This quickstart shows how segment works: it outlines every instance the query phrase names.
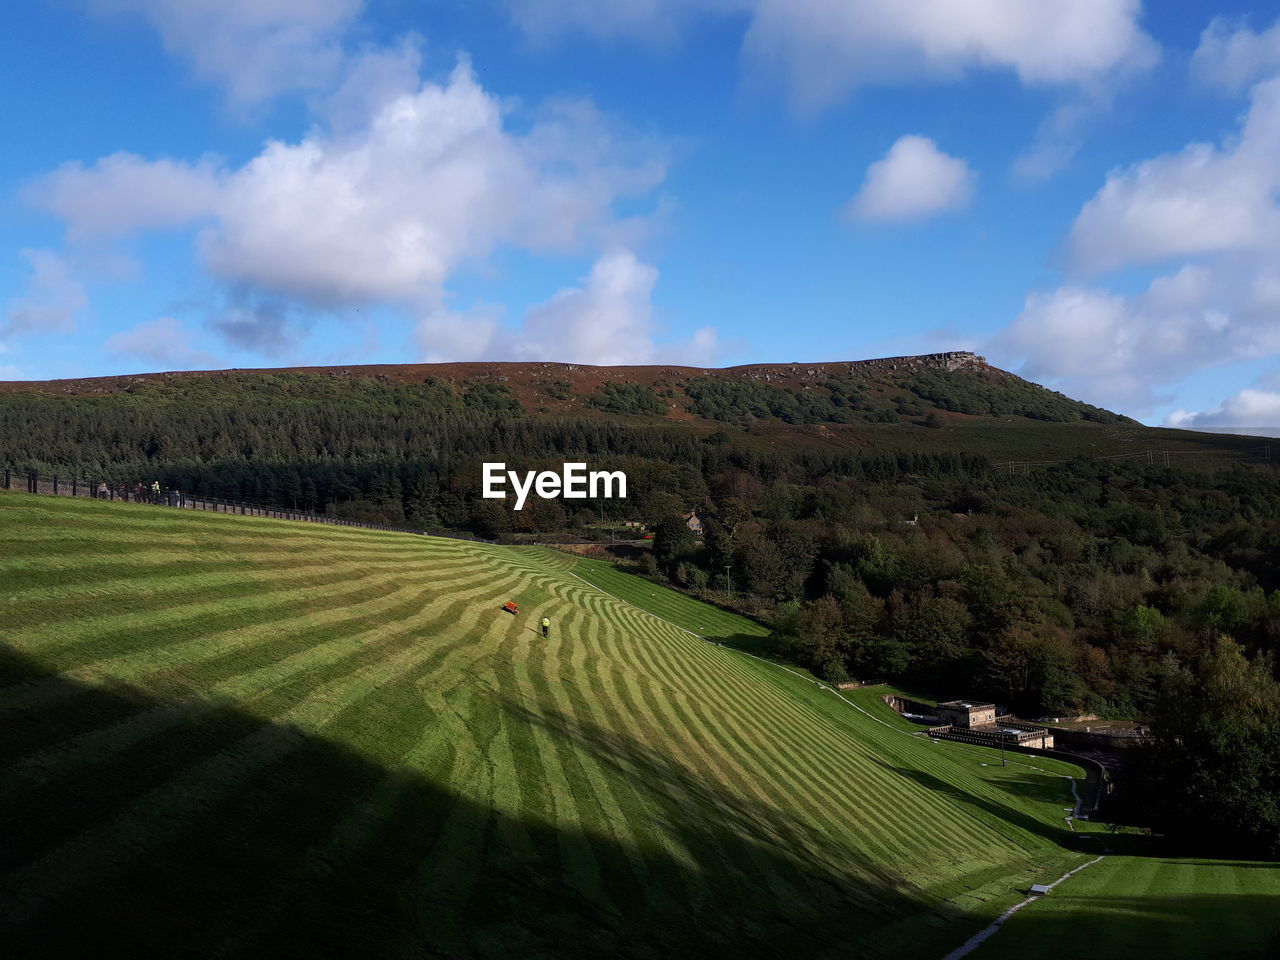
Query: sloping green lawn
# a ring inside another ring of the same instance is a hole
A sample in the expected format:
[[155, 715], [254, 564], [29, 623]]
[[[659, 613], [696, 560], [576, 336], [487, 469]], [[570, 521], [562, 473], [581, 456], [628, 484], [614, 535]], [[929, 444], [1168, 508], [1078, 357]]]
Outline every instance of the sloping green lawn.
[[[968, 750], [936, 745], [880, 723], [801, 677], [700, 639], [615, 597], [640, 588], [590, 570], [608, 594], [575, 575], [586, 569], [555, 554], [407, 535], [0, 492], [0, 811], [0, 941], [11, 956], [266, 956], [561, 957], [885, 956], [945, 954], [1037, 883], [1083, 861], [1083, 848], [1061, 820], [1069, 785], [1053, 771], [985, 766]], [[655, 587], [651, 607], [707, 636], [761, 636], [760, 626]], [[549, 641], [535, 627], [544, 613], [554, 621]], [[521, 606], [518, 618], [499, 609], [510, 598]]]

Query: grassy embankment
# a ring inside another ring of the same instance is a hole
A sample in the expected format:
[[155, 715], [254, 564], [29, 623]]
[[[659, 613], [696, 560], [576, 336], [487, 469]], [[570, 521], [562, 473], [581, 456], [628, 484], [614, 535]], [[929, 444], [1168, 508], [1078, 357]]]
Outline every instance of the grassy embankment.
[[[691, 636], [571, 576], [575, 559], [548, 551], [518, 550], [395, 534], [0, 493], [0, 572], [5, 616], [0, 624], [0, 802], [0, 938], [20, 955], [263, 955], [567, 956], [754, 955], [886, 956], [906, 949], [944, 953], [1037, 883], [1085, 859], [1061, 818], [1071, 794], [1057, 771], [980, 766], [973, 751], [934, 745], [873, 721], [805, 680]], [[647, 603], [697, 632], [743, 628], [719, 612], [653, 589]], [[544, 612], [554, 620], [550, 642], [534, 629]], [[518, 619], [498, 609], [509, 598], [521, 603]], [[650, 584], [605, 588], [620, 597]]]

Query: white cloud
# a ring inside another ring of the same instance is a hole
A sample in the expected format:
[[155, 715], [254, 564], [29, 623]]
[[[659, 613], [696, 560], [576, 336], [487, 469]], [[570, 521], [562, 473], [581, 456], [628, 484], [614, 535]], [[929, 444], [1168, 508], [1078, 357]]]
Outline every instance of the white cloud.
[[1180, 409], [1174, 411], [1165, 418], [1164, 425], [1174, 427], [1210, 427], [1275, 428], [1280, 427], [1280, 392], [1250, 388], [1246, 388], [1227, 398], [1217, 407], [1197, 412]]
[[1144, 373], [1134, 364], [1134, 354], [1142, 337], [1139, 319], [1127, 298], [1105, 291], [1075, 287], [1063, 287], [1046, 294], [1034, 293], [1028, 296], [1023, 310], [1013, 323], [994, 339], [985, 351], [999, 363], [1014, 367], [1025, 377], [1065, 389], [1072, 396], [1109, 406], [1149, 407], [1152, 401]]
[[151, 321], [141, 322], [128, 330], [115, 334], [104, 343], [104, 349], [113, 355], [143, 358], [153, 364], [171, 369], [200, 369], [215, 366], [217, 362], [211, 355], [193, 345], [196, 334], [171, 317], [162, 316]]
[[1242, 21], [1224, 17], [1216, 17], [1203, 32], [1191, 62], [1192, 74], [1204, 85], [1218, 88], [1230, 93], [1236, 93], [1256, 82], [1280, 71], [1280, 18], [1263, 32], [1255, 32]]
[[835, 100], [857, 86], [877, 82], [915, 82], [928, 77], [950, 79], [972, 69], [1012, 70], [1024, 84], [1071, 85], [1097, 83], [1119, 73], [1148, 66], [1155, 58], [1156, 46], [1139, 26], [1140, 0], [1059, 0], [1050, 4], [1017, 0], [921, 0], [888, 4], [877, 0], [758, 0], [744, 46], [749, 58], [784, 74], [800, 104], [817, 108]]
[[105, 157], [88, 167], [78, 162], [69, 162], [32, 183], [25, 192], [27, 199], [64, 219], [77, 236], [130, 233], [134, 231], [182, 226], [214, 214], [222, 194], [223, 172], [211, 157], [192, 164], [168, 159], [148, 160], [130, 153], [120, 152]]
[[651, 295], [658, 277], [657, 269], [640, 262], [630, 251], [617, 251], [605, 255], [597, 260], [583, 286], [561, 290], [546, 302], [528, 311], [512, 357], [527, 359], [550, 359], [606, 365], [649, 362], [654, 357]]
[[1251, 106], [1239, 138], [1223, 147], [1193, 143], [1177, 154], [1167, 154], [1110, 174], [1104, 187], [1085, 205], [1073, 225], [1069, 239], [1070, 261], [1085, 271], [1106, 271], [1126, 266], [1217, 253], [1280, 250], [1280, 211], [1275, 200], [1280, 183], [1280, 82], [1280, 77], [1254, 87]]
[[368, 125], [369, 119], [385, 105], [404, 93], [420, 88], [421, 55], [420, 38], [410, 34], [392, 46], [369, 48], [359, 55], [346, 59], [340, 80], [332, 90], [315, 102], [316, 112], [325, 119], [332, 134], [338, 137], [357, 135]]
[[24, 249], [21, 254], [31, 268], [26, 291], [8, 302], [0, 332], [6, 334], [63, 332], [73, 330], [77, 315], [89, 304], [84, 289], [65, 259], [52, 251], [41, 249]]
[[416, 332], [425, 362], [468, 361], [497, 358], [512, 359], [503, 348], [504, 337], [501, 332], [500, 308], [485, 303], [463, 313], [442, 308], [432, 311], [420, 320]]
[[509, 330], [500, 324], [495, 310], [486, 306], [465, 314], [438, 311], [427, 316], [418, 327], [419, 338], [429, 360], [474, 360], [478, 359], [543, 360], [604, 365], [680, 362], [703, 364], [712, 362], [721, 349], [716, 330], [705, 326], [687, 341], [663, 344], [655, 341], [656, 326], [651, 296], [659, 275], [655, 267], [641, 262], [630, 250], [616, 249], [599, 257], [580, 285], [560, 290], [548, 300], [528, 310], [518, 328]]
[[915, 135], [905, 135], [895, 142], [884, 158], [870, 165], [858, 194], [847, 205], [846, 212], [855, 219], [878, 221], [898, 221], [919, 220], [940, 212], [959, 210], [966, 206], [973, 192], [974, 175], [964, 160], [941, 152], [931, 139]]
[[1093, 403], [1142, 415], [1149, 413], [1163, 389], [1196, 370], [1280, 353], [1280, 324], [1274, 323], [1275, 308], [1266, 302], [1266, 285], [1250, 281], [1249, 270], [1188, 265], [1169, 275], [1155, 278], [1144, 292], [1129, 296], [1091, 287], [1065, 286], [1048, 293], [1029, 294], [1021, 314], [984, 348], [994, 358], [1034, 380], [1046, 382]]
[[744, 342], [726, 342], [721, 340], [718, 329], [711, 326], [705, 326], [698, 329], [688, 340], [660, 346], [655, 359], [659, 362], [697, 366], [710, 366], [717, 362], [724, 352], [740, 350]]
[[281, 93], [320, 89], [332, 81], [343, 61], [340, 37], [361, 12], [362, 0], [126, 0], [89, 0], [99, 12], [136, 15], [146, 20], [159, 34], [167, 51], [190, 61], [196, 75], [206, 81], [225, 85], [232, 103], [251, 104]]
[[296, 144], [270, 142], [262, 153], [229, 178], [216, 225], [205, 233], [201, 246], [210, 269], [219, 276], [314, 302], [415, 299], [437, 292], [451, 271], [467, 256], [484, 256], [499, 238], [517, 232], [523, 194], [537, 190], [537, 174], [526, 165], [515, 140], [503, 131], [499, 104], [479, 87], [466, 66], [460, 66], [445, 86], [426, 84], [419, 91], [400, 95], [384, 104], [359, 136], [337, 141], [315, 133]]
[[[1144, 292], [1124, 294], [1070, 284], [1048, 293], [1030, 295], [1020, 316], [988, 346], [992, 355], [1022, 366], [1022, 372], [1092, 401], [1140, 415], [1150, 412], [1160, 391], [1168, 391], [1192, 371], [1280, 354], [1280, 171], [1280, 77], [1256, 85], [1239, 135], [1220, 146], [1198, 144], [1110, 173], [1104, 186], [1082, 207], [1068, 238], [1069, 261], [1080, 271], [1103, 271], [1170, 261], [1173, 271], [1155, 278]], [[1222, 407], [1224, 417], [1245, 402], [1239, 399]]]
[[248, 307], [218, 327], [234, 340], [271, 353], [282, 348], [281, 324], [252, 304], [282, 299], [326, 307], [357, 303], [409, 304], [419, 314], [439, 309], [447, 279], [464, 263], [481, 260], [499, 246], [510, 245], [537, 252], [564, 252], [601, 239], [617, 228], [612, 206], [620, 196], [646, 193], [666, 174], [661, 146], [619, 135], [589, 103], [567, 102], [550, 105], [525, 132], [509, 130], [501, 103], [481, 87], [464, 60], [444, 83], [419, 82], [415, 52], [406, 49], [355, 64], [337, 95], [325, 104], [335, 126], [315, 129], [297, 143], [270, 141], [259, 154], [240, 168], [113, 155], [89, 167], [65, 166], [32, 185], [31, 196], [65, 219], [73, 237], [204, 222], [198, 246], [206, 267]]

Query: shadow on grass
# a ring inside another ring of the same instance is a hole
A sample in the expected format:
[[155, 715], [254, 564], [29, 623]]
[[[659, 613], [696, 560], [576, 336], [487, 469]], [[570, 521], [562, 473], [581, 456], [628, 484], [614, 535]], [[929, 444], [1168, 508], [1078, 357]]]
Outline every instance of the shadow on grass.
[[[936, 792], [946, 796], [959, 806], [972, 812], [982, 821], [995, 825], [1006, 822], [1065, 847], [1083, 852], [1097, 852], [1095, 846], [1087, 840], [1086, 835], [1065, 833], [1065, 827], [1052, 826], [1015, 808], [964, 791], [950, 783], [924, 770], [895, 766], [877, 758], [876, 762]], [[1039, 784], [1020, 778], [1014, 782], [992, 781], [994, 785], [1014, 794], [1023, 792], [1027, 799], [1040, 802], [1046, 794]], [[1055, 794], [1051, 799], [1056, 801], [1061, 798]]]
[[[992, 783], [1014, 796], [1048, 804], [1063, 806], [1062, 783], [1060, 779], [1050, 779], [1043, 775], [1037, 776], [1016, 771]], [[1064, 806], [1073, 806], [1074, 800], [1067, 800]]]
[[[499, 701], [509, 729], [542, 730], [564, 760], [570, 792], [581, 784], [568, 765], [573, 754], [592, 757], [614, 786], [623, 815], [651, 838], [637, 847], [607, 833], [552, 825], [539, 816], [514, 817], [465, 797], [395, 761], [385, 766], [296, 728], [268, 723], [225, 703], [165, 703], [127, 686], [91, 687], [61, 679], [0, 645], [0, 939], [6, 957], [445, 957], [470, 958], [873, 957], [942, 955], [986, 922], [924, 899], [883, 863], [847, 846], [834, 858], [814, 856], [834, 841], [801, 814], [754, 800], [749, 790], [727, 791], [666, 755], [565, 714], [533, 711], [524, 703]], [[1187, 898], [1108, 899], [1084, 918], [1026, 914], [1028, 934], [1051, 945], [1130, 939], [1167, 927], [1189, 909]], [[1008, 808], [976, 799], [927, 774], [892, 768], [984, 814], [1042, 833], [1049, 828]], [[1270, 909], [1271, 898], [1225, 897], [1204, 904], [1211, 916], [1249, 917]], [[427, 766], [447, 781], [448, 753]], [[375, 704], [359, 716], [372, 726], [382, 722]], [[551, 791], [547, 783], [521, 782], [517, 789]]]
[[711, 632], [703, 634], [704, 639], [725, 645], [744, 652], [769, 659], [778, 659], [776, 645], [771, 637], [740, 633], [720, 634]]
[[[977, 924], [969, 917], [938, 933], [938, 906], [917, 904], [896, 876], [848, 850], [849, 871], [832, 869], [806, 852], [830, 841], [803, 820], [729, 794], [639, 744], [506, 703], [507, 723], [537, 726], [587, 752], [613, 770], [638, 780], [648, 842], [639, 848], [607, 834], [557, 826], [535, 817], [513, 817], [447, 788], [448, 755], [437, 760], [443, 785], [396, 763], [386, 767], [298, 728], [271, 724], [224, 703], [165, 703], [127, 686], [90, 687], [51, 675], [31, 661], [0, 646], [0, 942], [11, 957], [584, 957], [772, 957], [848, 955], [848, 935], [918, 914], [929, 946], [959, 943]], [[520, 783], [521, 791], [555, 787]]]
[[973, 955], [975, 960], [1023, 960], [1030, 957], [1051, 957], [1055, 960], [1123, 960], [1151, 957], [1163, 960], [1273, 960], [1280, 955], [1280, 913], [1276, 909], [1276, 895], [1249, 893], [1227, 894], [1177, 894], [1138, 896], [1072, 896], [1066, 887], [1049, 896], [1063, 901], [1037, 904], [1022, 912]]

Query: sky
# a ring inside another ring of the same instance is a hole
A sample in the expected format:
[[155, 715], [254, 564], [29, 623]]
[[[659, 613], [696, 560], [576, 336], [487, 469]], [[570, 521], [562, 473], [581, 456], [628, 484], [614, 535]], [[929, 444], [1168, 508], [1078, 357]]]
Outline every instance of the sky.
[[1280, 427], [1280, 23], [1274, 3], [1145, 3], [1121, 0], [470, 0], [33, 0], [0, 6], [0, 379], [46, 379], [185, 369], [473, 360], [720, 365], [837, 360], [966, 349], [1054, 389], [1157, 425]]

